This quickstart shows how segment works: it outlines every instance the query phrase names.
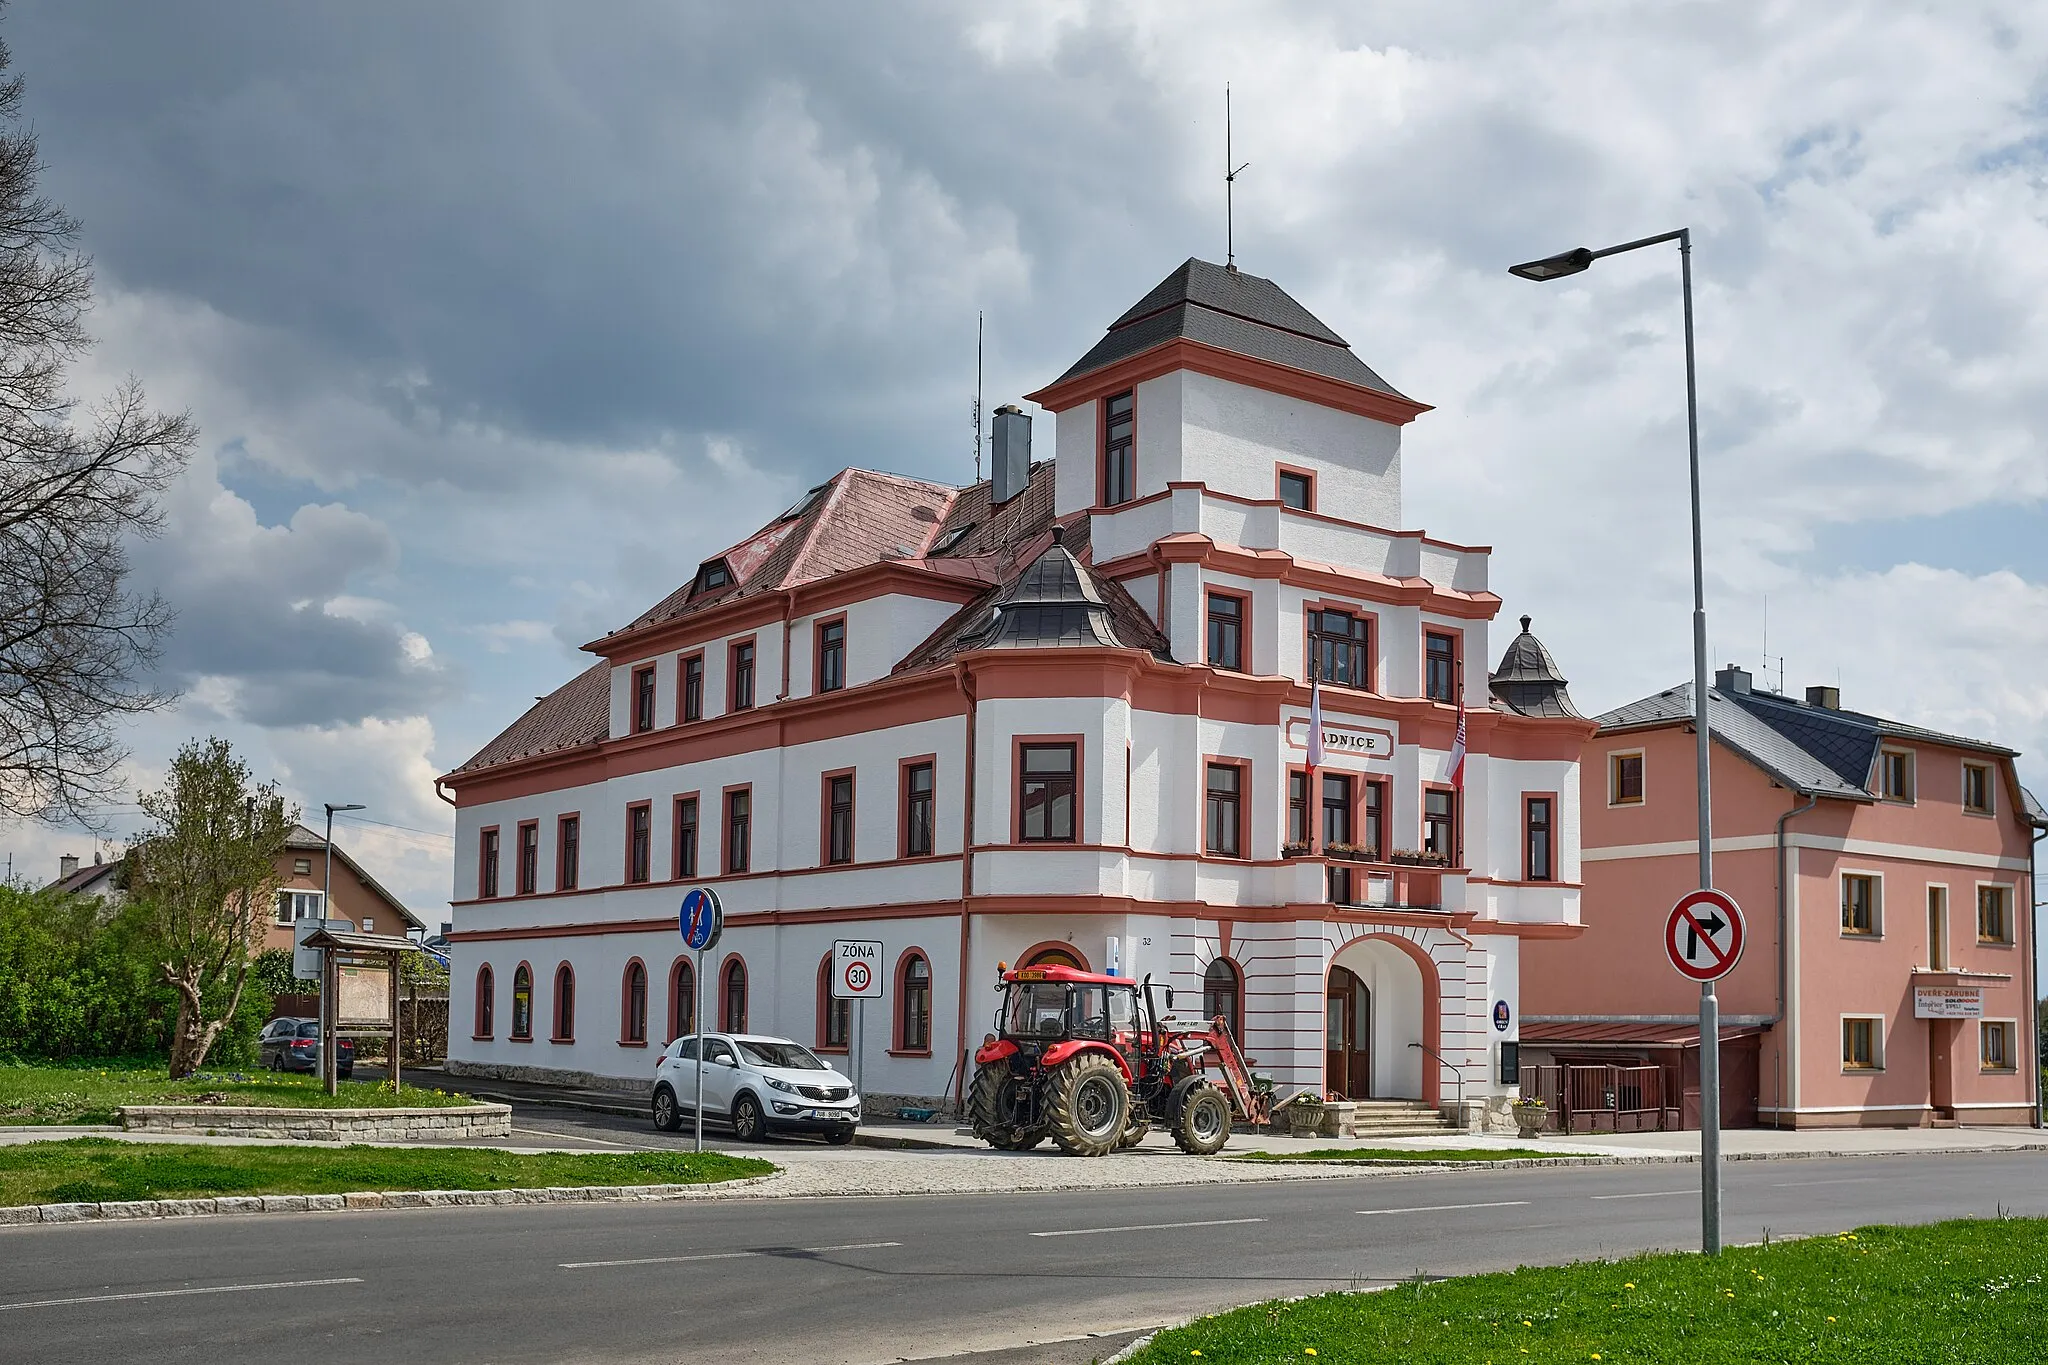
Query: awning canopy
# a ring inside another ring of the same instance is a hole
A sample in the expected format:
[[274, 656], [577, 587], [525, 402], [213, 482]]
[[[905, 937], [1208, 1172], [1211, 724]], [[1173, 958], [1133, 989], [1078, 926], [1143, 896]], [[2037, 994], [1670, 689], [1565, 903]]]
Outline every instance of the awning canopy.
[[[1699, 1027], [1695, 1024], [1660, 1021], [1532, 1021], [1524, 1019], [1520, 1035], [1522, 1043], [1569, 1044], [1577, 1046], [1610, 1047], [1633, 1046], [1698, 1047]], [[1764, 1026], [1722, 1026], [1720, 1033], [1721, 1040], [1758, 1035], [1765, 1031]]]
[[323, 929], [307, 936], [302, 946], [320, 949], [331, 949], [349, 952], [368, 952], [415, 953], [421, 951], [420, 945], [409, 937], [362, 932]]

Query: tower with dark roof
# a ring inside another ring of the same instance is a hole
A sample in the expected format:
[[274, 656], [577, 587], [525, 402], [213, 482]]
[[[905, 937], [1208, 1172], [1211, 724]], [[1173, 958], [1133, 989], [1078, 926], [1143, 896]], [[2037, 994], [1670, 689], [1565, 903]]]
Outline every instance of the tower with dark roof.
[[1490, 691], [1495, 698], [1519, 715], [1526, 716], [1584, 719], [1571, 702], [1565, 679], [1546, 647], [1530, 632], [1531, 616], [1520, 617], [1521, 632], [1508, 646], [1489, 681]]

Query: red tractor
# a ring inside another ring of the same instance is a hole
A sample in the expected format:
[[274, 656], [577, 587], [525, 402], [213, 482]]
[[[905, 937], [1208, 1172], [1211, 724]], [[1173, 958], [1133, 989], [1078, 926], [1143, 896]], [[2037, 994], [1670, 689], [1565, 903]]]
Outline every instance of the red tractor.
[[[1027, 1150], [1049, 1137], [1068, 1154], [1094, 1156], [1135, 1146], [1156, 1122], [1166, 1127], [1183, 1152], [1208, 1155], [1224, 1147], [1234, 1120], [1264, 1122], [1265, 1095], [1254, 1091], [1245, 1059], [1220, 1017], [1198, 1031], [1172, 1031], [1172, 988], [1050, 965], [1002, 972], [1003, 1002], [996, 1029], [978, 1050], [967, 1110], [975, 1134], [1001, 1150]], [[1222, 1086], [1204, 1073], [1216, 1065]]]

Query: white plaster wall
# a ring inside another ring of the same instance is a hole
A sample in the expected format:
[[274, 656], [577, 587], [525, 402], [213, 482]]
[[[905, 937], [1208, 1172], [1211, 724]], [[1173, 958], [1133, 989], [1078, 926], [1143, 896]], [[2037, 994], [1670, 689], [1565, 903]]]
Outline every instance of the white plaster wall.
[[1130, 709], [1124, 700], [1095, 698], [1043, 699], [993, 698], [979, 703], [977, 727], [977, 843], [1008, 844], [1014, 836], [1013, 813], [1016, 784], [1013, 742], [1020, 736], [1081, 735], [1082, 743], [1078, 841], [1085, 844], [1123, 844], [1126, 840], [1126, 750]]
[[1276, 463], [1283, 462], [1316, 471], [1318, 511], [1387, 528], [1399, 525], [1401, 516], [1400, 427], [1198, 373], [1181, 372], [1182, 478], [1198, 480], [1216, 490], [1241, 497], [1269, 499], [1276, 496]]

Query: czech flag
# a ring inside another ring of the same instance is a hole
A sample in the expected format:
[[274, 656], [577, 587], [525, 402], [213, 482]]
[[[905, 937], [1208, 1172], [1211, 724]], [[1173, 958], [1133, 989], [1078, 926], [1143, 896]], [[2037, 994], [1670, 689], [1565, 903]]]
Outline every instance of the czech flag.
[[1467, 736], [1466, 713], [1461, 690], [1458, 700], [1456, 726], [1454, 740], [1450, 755], [1451, 778], [1454, 789], [1462, 793], [1466, 760]]

